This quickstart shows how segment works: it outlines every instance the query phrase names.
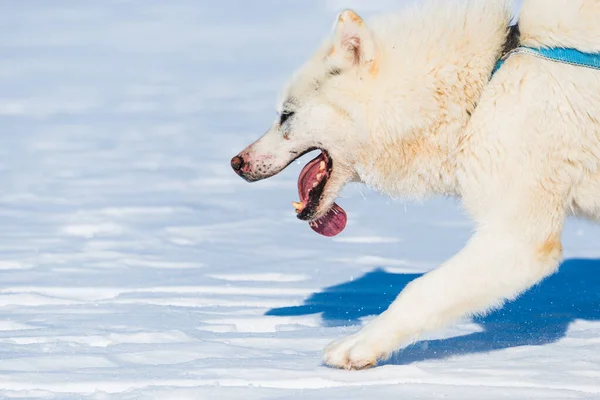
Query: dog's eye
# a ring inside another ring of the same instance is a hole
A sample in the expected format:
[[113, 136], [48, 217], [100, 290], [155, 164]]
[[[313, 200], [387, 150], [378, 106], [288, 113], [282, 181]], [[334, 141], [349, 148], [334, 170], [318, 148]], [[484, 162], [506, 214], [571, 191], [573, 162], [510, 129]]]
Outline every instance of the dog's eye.
[[280, 125], [283, 125], [288, 119], [292, 117], [295, 113], [291, 111], [285, 111], [283, 112], [282, 112], [280, 120]]

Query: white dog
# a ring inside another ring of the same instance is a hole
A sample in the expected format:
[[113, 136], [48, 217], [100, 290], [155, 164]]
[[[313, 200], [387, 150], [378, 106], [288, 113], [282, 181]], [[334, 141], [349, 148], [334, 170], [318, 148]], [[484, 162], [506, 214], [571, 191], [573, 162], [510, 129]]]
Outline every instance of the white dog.
[[[325, 352], [325, 363], [338, 368], [357, 369], [370, 367], [429, 331], [439, 329], [463, 317], [484, 313], [500, 306], [557, 270], [561, 257], [561, 233], [566, 215], [575, 214], [600, 221], [600, 71], [547, 60], [525, 54], [514, 55], [492, 76], [495, 63], [511, 45], [510, 8], [501, 0], [439, 0], [392, 15], [380, 16], [367, 23], [352, 11], [345, 11], [337, 18], [334, 31], [312, 58], [297, 73], [285, 91], [278, 118], [266, 134], [232, 160], [232, 167], [244, 178], [252, 182], [275, 175], [301, 155], [318, 148], [322, 153], [303, 169], [298, 183], [300, 201], [294, 204], [300, 219], [308, 221], [313, 229], [328, 237], [345, 229], [346, 213], [333, 201], [348, 181], [360, 181], [393, 197], [421, 198], [434, 194], [459, 196], [478, 227], [465, 248], [437, 269], [407, 286], [390, 308], [356, 334], [329, 345]], [[525, 0], [519, 21], [521, 45], [533, 47], [565, 47], [600, 53], [600, 0]]]

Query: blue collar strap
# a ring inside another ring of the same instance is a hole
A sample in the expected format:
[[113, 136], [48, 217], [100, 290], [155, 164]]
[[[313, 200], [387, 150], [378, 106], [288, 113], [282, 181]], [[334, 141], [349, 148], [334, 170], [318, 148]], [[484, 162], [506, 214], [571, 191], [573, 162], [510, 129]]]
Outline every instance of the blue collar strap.
[[507, 53], [497, 62], [493, 71], [492, 76], [500, 69], [507, 59], [514, 55], [523, 54], [529, 55], [548, 60], [576, 66], [600, 70], [600, 53], [587, 53], [571, 48], [541, 48], [519, 47]]

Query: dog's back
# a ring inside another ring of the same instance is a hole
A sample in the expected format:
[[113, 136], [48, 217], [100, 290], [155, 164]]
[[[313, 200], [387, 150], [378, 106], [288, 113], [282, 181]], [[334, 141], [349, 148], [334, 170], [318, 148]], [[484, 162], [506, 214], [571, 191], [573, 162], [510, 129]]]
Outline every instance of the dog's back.
[[600, 0], [525, 0], [521, 12], [519, 23], [521, 31], [523, 45], [534, 47], [558, 47], [575, 48], [584, 52], [600, 52]]
[[[484, 125], [498, 134], [477, 138], [483, 142], [497, 141], [492, 146], [505, 146], [507, 152], [503, 166], [506, 176], [520, 176], [522, 180], [544, 181], [543, 185], [546, 190], [555, 194], [570, 213], [586, 216], [600, 222], [600, 117], [600, 70], [566, 62], [549, 60], [529, 54], [519, 54], [508, 59], [482, 95], [475, 118], [471, 120], [471, 127]], [[600, 53], [600, 0], [525, 0], [519, 20], [521, 46], [554, 49], [559, 48], [576, 49], [585, 53]], [[526, 163], [532, 164], [528, 172], [520, 167]], [[521, 159], [517, 159], [517, 154], [526, 155]]]

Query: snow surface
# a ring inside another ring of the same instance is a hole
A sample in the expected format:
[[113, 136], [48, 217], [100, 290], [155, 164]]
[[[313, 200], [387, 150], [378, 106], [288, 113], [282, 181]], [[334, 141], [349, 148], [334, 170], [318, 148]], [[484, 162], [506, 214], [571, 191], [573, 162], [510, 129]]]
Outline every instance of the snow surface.
[[325, 240], [296, 219], [290, 202], [296, 199], [296, 180], [301, 162], [271, 180], [249, 185], [233, 174], [228, 165], [230, 157], [264, 132], [274, 116], [273, 105], [283, 81], [317, 46], [340, 8], [351, 5], [366, 13], [398, 5], [400, 1], [219, 0], [127, 1], [0, 1], [0, 398], [247, 399], [515, 399], [599, 399], [600, 391], [600, 227], [579, 221], [569, 221], [564, 237], [568, 261], [558, 274], [503, 310], [483, 319], [462, 322], [411, 347], [376, 369], [359, 372], [336, 371], [320, 365], [322, 347], [353, 331], [385, 308], [408, 281], [433, 268], [462, 247], [473, 227], [454, 201], [437, 200], [418, 205], [392, 201], [359, 186], [350, 186], [339, 201], [349, 213], [350, 223], [345, 233], [335, 240]]

